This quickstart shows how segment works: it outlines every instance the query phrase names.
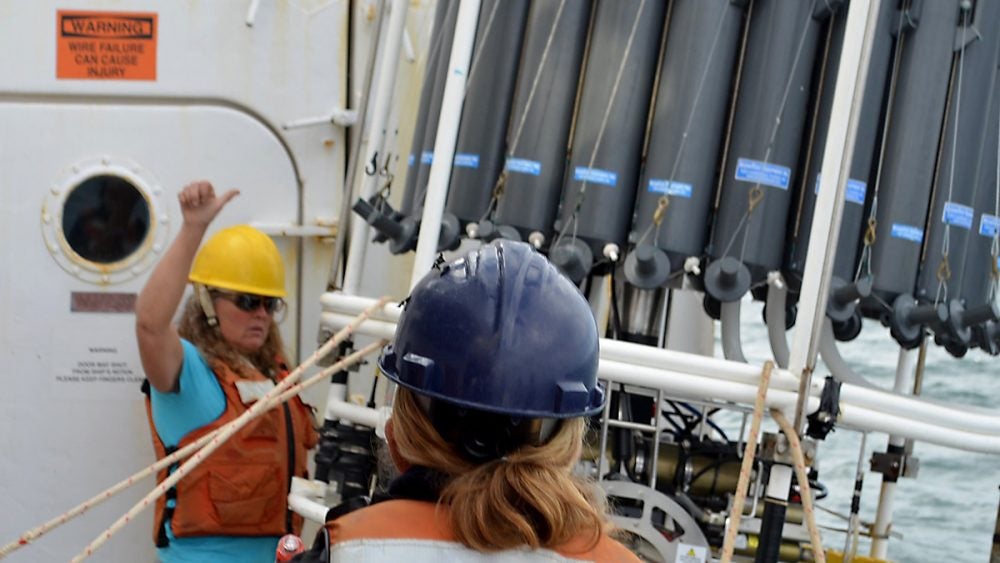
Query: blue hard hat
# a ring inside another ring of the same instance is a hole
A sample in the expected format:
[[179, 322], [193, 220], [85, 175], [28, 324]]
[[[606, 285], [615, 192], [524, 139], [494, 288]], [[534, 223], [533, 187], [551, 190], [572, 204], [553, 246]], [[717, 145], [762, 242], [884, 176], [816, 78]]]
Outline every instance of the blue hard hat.
[[381, 371], [391, 380], [415, 393], [460, 407], [515, 417], [538, 418], [569, 418], [597, 414], [603, 407], [605, 393], [596, 380], [599, 352], [597, 327], [590, 308], [580, 290], [529, 244], [500, 239], [430, 272], [413, 290], [404, 307], [392, 345], [386, 347], [378, 361]]

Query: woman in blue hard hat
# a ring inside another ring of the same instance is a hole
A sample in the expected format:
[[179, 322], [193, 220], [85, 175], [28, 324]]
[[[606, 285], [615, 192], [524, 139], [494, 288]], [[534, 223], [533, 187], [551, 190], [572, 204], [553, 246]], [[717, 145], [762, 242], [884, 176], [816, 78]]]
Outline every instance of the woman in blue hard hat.
[[[284, 311], [284, 267], [278, 249], [266, 234], [244, 224], [218, 231], [198, 250], [211, 221], [238, 192], [233, 190], [217, 197], [210, 182], [192, 182], [178, 194], [184, 221], [178, 234], [150, 276], [136, 302], [136, 336], [148, 386], [147, 406], [155, 452], [159, 460], [241, 415], [287, 374], [282, 342], [275, 317]], [[270, 411], [238, 433], [157, 501], [153, 536], [161, 562], [273, 563], [278, 537], [298, 531], [302, 520], [288, 510], [286, 500], [292, 476], [305, 476], [307, 452], [317, 441], [311, 412], [298, 398]], [[178, 327], [171, 322], [189, 280], [194, 286], [194, 294], [187, 300]], [[162, 481], [176, 466], [161, 472], [157, 481]]]
[[329, 522], [311, 552], [299, 556], [299, 561], [406, 561], [410, 563], [456, 561], [550, 562], [575, 561], [638, 562], [638, 558], [608, 536], [610, 525], [595, 485], [573, 474], [580, 456], [587, 417], [601, 411], [605, 395], [597, 382], [598, 334], [590, 307], [577, 288], [528, 244], [499, 240], [433, 271], [416, 286], [406, 302], [393, 342], [378, 360], [381, 371], [398, 385], [386, 434], [389, 453], [401, 475], [391, 482], [386, 496], [372, 505]]

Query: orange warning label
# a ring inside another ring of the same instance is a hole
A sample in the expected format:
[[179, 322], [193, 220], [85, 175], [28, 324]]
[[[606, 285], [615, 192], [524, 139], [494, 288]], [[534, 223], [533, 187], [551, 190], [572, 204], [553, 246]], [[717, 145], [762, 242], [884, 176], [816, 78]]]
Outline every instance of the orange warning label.
[[56, 79], [121, 80], [156, 80], [157, 13], [138, 13], [75, 11], [59, 10], [57, 14], [57, 56]]

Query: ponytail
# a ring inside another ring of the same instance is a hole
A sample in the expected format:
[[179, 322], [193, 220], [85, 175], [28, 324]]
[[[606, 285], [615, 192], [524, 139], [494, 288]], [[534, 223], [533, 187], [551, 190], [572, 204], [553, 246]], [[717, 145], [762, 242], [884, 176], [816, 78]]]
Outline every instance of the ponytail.
[[538, 446], [524, 446], [501, 458], [477, 465], [467, 460], [435, 430], [410, 391], [399, 388], [393, 410], [393, 435], [396, 449], [407, 462], [436, 470], [448, 476], [439, 501], [450, 506], [450, 521], [456, 540], [473, 549], [484, 552], [524, 547], [535, 548], [554, 548], [580, 536], [591, 541], [587, 548], [593, 548], [610, 527], [605, 512], [604, 499], [593, 484], [573, 474], [573, 469], [580, 456], [585, 420], [581, 418], [564, 420], [546, 444]]

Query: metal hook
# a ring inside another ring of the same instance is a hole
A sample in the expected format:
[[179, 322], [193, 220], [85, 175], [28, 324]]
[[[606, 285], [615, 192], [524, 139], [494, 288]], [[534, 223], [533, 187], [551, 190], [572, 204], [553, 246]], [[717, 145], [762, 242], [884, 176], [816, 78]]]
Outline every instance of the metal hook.
[[669, 198], [665, 194], [658, 199], [657, 203], [657, 207], [654, 212], [653, 221], [656, 225], [660, 225], [663, 219], [663, 217], [668, 207], [670, 202]]
[[389, 168], [389, 164], [392, 159], [392, 153], [387, 153], [386, 157], [381, 168], [380, 173], [381, 176], [386, 177], [393, 176]]
[[378, 160], [377, 162], [378, 155], [377, 150], [372, 156], [371, 160], [367, 163], [364, 170], [366, 175], [371, 176], [375, 176], [378, 169]]
[[763, 200], [764, 192], [760, 185], [756, 185], [749, 190], [748, 198], [749, 196], [747, 215], [751, 214], [755, 209], [759, 203]]

